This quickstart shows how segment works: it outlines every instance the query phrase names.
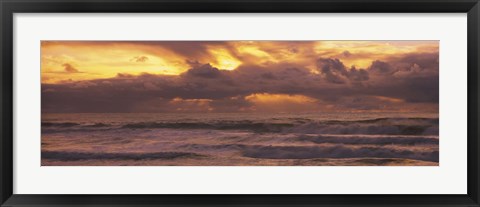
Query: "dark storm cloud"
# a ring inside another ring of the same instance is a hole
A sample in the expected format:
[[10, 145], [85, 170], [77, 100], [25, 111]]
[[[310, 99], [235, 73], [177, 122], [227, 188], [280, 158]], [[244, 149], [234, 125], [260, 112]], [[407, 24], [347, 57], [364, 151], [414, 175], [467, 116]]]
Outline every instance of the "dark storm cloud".
[[205, 78], [216, 78], [220, 76], [221, 74], [220, 70], [211, 66], [210, 64], [203, 64], [205, 65], [200, 65], [187, 71], [184, 75], [189, 76]]
[[364, 81], [369, 79], [369, 75], [367, 71], [363, 69], [358, 69], [354, 68], [348, 69], [345, 66], [339, 59], [325, 58], [321, 58], [317, 60], [317, 67], [320, 73], [324, 76], [325, 80], [332, 83], [339, 84], [345, 84], [348, 80], [353, 81]]
[[383, 75], [390, 74], [396, 69], [388, 63], [382, 61], [376, 60], [377, 61], [373, 61], [371, 66], [369, 67], [369, 71], [372, 73], [382, 74]]
[[388, 108], [388, 104], [396, 104], [400, 106], [412, 103], [438, 104], [438, 54], [411, 54], [382, 61], [373, 61], [370, 67], [366, 69], [348, 68], [338, 59], [325, 58], [317, 58], [316, 74], [310, 69], [290, 63], [274, 63], [264, 66], [245, 64], [232, 71], [220, 70], [207, 63], [203, 64], [196, 61], [188, 61], [192, 68], [177, 76], [144, 74], [136, 76], [125, 74], [119, 74], [114, 78], [83, 81], [66, 82], [55, 84], [42, 84], [42, 112], [166, 112], [188, 108], [195, 110], [210, 110], [228, 112], [253, 106], [245, 97], [252, 94], [279, 94], [308, 96], [316, 99], [323, 104], [352, 109], [371, 110], [378, 110]]

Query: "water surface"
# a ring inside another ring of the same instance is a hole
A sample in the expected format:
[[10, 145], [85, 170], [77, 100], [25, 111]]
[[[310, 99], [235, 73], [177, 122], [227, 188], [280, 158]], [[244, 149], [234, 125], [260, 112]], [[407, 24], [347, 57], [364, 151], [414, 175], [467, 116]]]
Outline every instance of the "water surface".
[[43, 113], [42, 118], [42, 166], [59, 165], [75, 166], [80, 165], [100, 166], [133, 165], [144, 165], [163, 166], [167, 165], [186, 166], [249, 166], [266, 165], [273, 166], [374, 165], [438, 165], [439, 159], [438, 114], [408, 113], [278, 113], [274, 114], [256, 113], [136, 113], [47, 114]]

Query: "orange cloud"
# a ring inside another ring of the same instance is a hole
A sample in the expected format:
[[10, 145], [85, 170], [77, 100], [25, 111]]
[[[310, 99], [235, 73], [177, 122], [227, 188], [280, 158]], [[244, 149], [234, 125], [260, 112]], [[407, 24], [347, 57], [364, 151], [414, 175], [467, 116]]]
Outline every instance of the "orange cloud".
[[187, 99], [177, 98], [179, 97], [172, 99], [169, 103], [173, 106], [175, 106], [175, 111], [180, 112], [185, 112], [199, 111], [203, 112], [208, 111], [213, 111], [213, 108], [209, 104], [213, 101], [209, 99]]
[[[227, 70], [233, 70], [239, 66], [242, 62], [233, 56], [227, 49], [223, 48], [212, 48], [208, 50], [213, 56], [215, 58], [211, 61], [213, 66], [220, 69]], [[205, 60], [203, 61], [207, 61], [209, 60]]]
[[61, 66], [64, 66], [64, 71], [68, 73], [78, 73], [79, 71], [79, 70], [75, 68], [75, 67], [68, 63], [66, 63]]
[[317, 111], [321, 109], [320, 105], [318, 100], [313, 98], [302, 95], [275, 94], [263, 93], [257, 93], [246, 96], [245, 99], [254, 104], [249, 110], [267, 112], [271, 111], [280, 112], [285, 112], [308, 111]]
[[[355, 67], [367, 69], [374, 60], [386, 61], [399, 56], [411, 53], [438, 53], [438, 41], [42, 41], [41, 50], [42, 83], [56, 83], [68, 80], [74, 81], [99, 79], [115, 77], [118, 73], [137, 75], [144, 73], [164, 75], [178, 75], [188, 70], [192, 67], [188, 62], [198, 62], [202, 64], [210, 64], [220, 70], [234, 70], [244, 65], [254, 65], [266, 67], [272, 64], [291, 64], [310, 69], [312, 73], [316, 73], [316, 63], [318, 58], [335, 58], [341, 60], [347, 68]], [[82, 68], [82, 73], [75, 73], [72, 68], [66, 69], [65, 63]], [[70, 74], [59, 74], [68, 70]]]
[[144, 62], [148, 61], [148, 57], [146, 56], [136, 56], [132, 58], [131, 61], [144, 63]]
[[317, 41], [314, 47], [316, 54], [330, 58], [338, 58], [348, 67], [355, 66], [361, 68], [366, 68], [370, 65], [372, 61], [379, 60], [387, 60], [393, 56], [402, 55], [410, 53], [425, 53], [423, 52], [433, 53], [438, 52], [439, 48], [438, 45], [438, 41]]

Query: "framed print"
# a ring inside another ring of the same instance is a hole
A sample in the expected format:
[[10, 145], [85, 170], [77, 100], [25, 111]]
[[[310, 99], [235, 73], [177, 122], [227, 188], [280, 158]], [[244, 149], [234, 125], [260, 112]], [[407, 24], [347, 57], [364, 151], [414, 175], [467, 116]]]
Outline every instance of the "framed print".
[[1, 89], [2, 118], [1, 137], [1, 206], [8, 206], [267, 206], [479, 206], [478, 155], [478, 18], [479, 7], [477, 0], [455, 1], [328, 1], [189, 1], [56, 1], [41, 0], [37, 1], [1, 1], [2, 22]]

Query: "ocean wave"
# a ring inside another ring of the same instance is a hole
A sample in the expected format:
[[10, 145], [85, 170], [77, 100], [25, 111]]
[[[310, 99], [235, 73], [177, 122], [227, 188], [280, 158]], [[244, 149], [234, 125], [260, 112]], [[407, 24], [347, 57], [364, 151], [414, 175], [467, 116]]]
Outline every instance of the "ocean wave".
[[375, 119], [352, 121], [335, 121], [315, 122], [311, 122], [295, 126], [284, 130], [284, 132], [293, 133], [316, 134], [365, 134], [370, 135], [374, 134], [397, 135], [438, 135], [438, 119], [424, 118], [379, 118]]
[[113, 125], [102, 123], [93, 123], [95, 124], [85, 125], [83, 126], [86, 127], [90, 127], [94, 128], [105, 127], [110, 127]]
[[407, 159], [434, 162], [439, 162], [439, 154], [438, 150], [428, 149], [417, 150], [413, 149], [382, 147], [357, 147], [346, 145], [301, 146], [276, 146], [254, 145], [230, 144], [232, 145], [206, 145], [193, 144], [183, 146], [172, 152], [125, 153], [84, 152], [58, 151], [42, 151], [42, 159], [65, 161], [96, 160], [141, 160], [170, 159], [185, 158], [200, 159], [212, 156], [220, 156], [219, 152], [224, 151], [234, 151], [247, 158], [264, 159], [297, 159], [340, 158], [370, 158]]
[[82, 124], [70, 122], [62, 122], [58, 123], [54, 122], [42, 122], [41, 125], [43, 127], [57, 127], [61, 128], [70, 127], [79, 126]]
[[341, 145], [336, 145], [334, 146], [324, 146], [320, 147], [302, 146], [248, 146], [243, 149], [243, 156], [252, 158], [275, 159], [301, 159], [324, 158], [399, 158], [419, 160], [435, 162], [439, 162], [439, 154], [438, 150], [432, 151], [419, 151], [400, 149], [380, 147], [352, 147]]
[[281, 132], [284, 128], [294, 127], [294, 124], [286, 123], [259, 123], [247, 121], [241, 121], [239, 122], [229, 122], [207, 123], [176, 123], [178, 122], [170, 123], [156, 123], [158, 122], [150, 123], [136, 123], [123, 125], [122, 128], [138, 129], [149, 128], [163, 128], [186, 129], [204, 129], [227, 130], [248, 130], [256, 132]]
[[42, 151], [41, 155], [43, 159], [47, 159], [63, 161], [68, 161], [91, 160], [140, 160], [163, 159], [188, 158], [203, 157], [205, 156], [195, 153], [183, 152], [166, 152], [144, 153], [108, 153], [86, 152], [75, 152], [53, 151]]
[[177, 150], [193, 152], [219, 154], [227, 152], [238, 152], [244, 157], [264, 159], [302, 159], [325, 158], [397, 158], [417, 160], [436, 162], [439, 162], [439, 154], [438, 150], [430, 148], [400, 148], [393, 146], [365, 146], [337, 144], [330, 144], [311, 146], [313, 145], [280, 145], [238, 144], [186, 144], [177, 146]]
[[246, 120], [236, 121], [226, 120], [187, 122], [177, 122], [173, 121], [167, 122], [141, 122], [117, 124], [98, 123], [88, 124], [66, 122], [62, 123], [42, 122], [42, 128], [53, 130], [64, 130], [67, 128], [100, 129], [104, 130], [113, 129], [152, 129], [159, 128], [182, 129], [200, 129], [223, 130], [246, 130], [259, 133], [289, 133], [312, 134], [368, 134], [405, 135], [438, 135], [438, 119], [426, 118], [380, 118], [376, 119], [349, 121], [317, 121], [305, 119], [301, 121], [295, 120], [287, 120], [283, 122], [276, 120], [254, 121]]
[[71, 122], [42, 122], [40, 126], [49, 128], [47, 127], [53, 128], [55, 127], [60, 128], [79, 127], [94, 127], [92, 128], [99, 127], [108, 127], [112, 126], [112, 125], [104, 123], [99, 123], [87, 124]]
[[432, 136], [415, 136], [381, 135], [339, 135], [301, 135], [298, 137], [288, 139], [291, 141], [305, 141], [314, 143], [319, 144], [327, 143], [338, 144], [358, 144], [381, 145], [438, 145], [439, 141], [438, 137]]

